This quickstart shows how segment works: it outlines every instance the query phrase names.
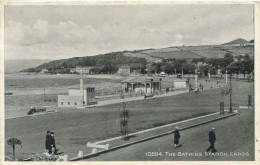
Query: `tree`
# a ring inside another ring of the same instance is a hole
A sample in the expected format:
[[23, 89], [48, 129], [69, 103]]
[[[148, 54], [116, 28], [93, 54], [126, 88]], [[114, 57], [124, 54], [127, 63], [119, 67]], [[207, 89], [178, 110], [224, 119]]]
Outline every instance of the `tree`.
[[22, 146], [22, 145], [21, 141], [17, 138], [12, 138], [7, 141], [8, 145], [12, 146], [13, 150], [13, 160], [15, 160], [15, 145], [19, 145]]
[[152, 63], [152, 64], [148, 66], [148, 70], [152, 73], [160, 73], [162, 71], [161, 67], [161, 63]]
[[96, 67], [94, 67], [90, 69], [90, 73], [93, 74], [91, 73], [95, 74], [99, 74], [100, 73], [100, 69]]
[[205, 65], [201, 65], [200, 68], [198, 68], [199, 73], [203, 76], [207, 75], [211, 68], [211, 66], [207, 64]]
[[193, 74], [194, 73], [196, 68], [194, 64], [190, 63], [184, 63], [182, 67], [183, 70], [185, 74]]
[[224, 57], [223, 62], [225, 67], [232, 63], [234, 61], [232, 53], [229, 52], [225, 54]]

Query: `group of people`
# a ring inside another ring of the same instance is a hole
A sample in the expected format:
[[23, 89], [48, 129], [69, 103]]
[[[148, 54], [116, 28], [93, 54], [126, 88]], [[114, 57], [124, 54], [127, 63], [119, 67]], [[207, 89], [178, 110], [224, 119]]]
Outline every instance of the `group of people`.
[[57, 149], [55, 143], [54, 132], [47, 131], [45, 145], [46, 152], [48, 152], [50, 154], [55, 154], [56, 156], [57, 152]]
[[[216, 150], [214, 145], [215, 145], [216, 140], [216, 136], [215, 131], [214, 133], [215, 128], [211, 128], [211, 131], [209, 133], [209, 139], [210, 145], [208, 149], [205, 151], [208, 152], [210, 151], [214, 153], [218, 151]], [[181, 136], [179, 130], [177, 126], [176, 125], [174, 132], [173, 130], [174, 138], [174, 148], [176, 148], [180, 147], [179, 141]]]

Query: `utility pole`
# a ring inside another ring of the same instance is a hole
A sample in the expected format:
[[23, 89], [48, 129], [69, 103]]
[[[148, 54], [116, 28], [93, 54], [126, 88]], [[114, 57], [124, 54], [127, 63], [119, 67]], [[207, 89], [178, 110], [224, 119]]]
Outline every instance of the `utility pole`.
[[232, 82], [231, 84], [232, 73], [230, 71], [230, 113], [232, 113], [233, 112], [232, 107]]

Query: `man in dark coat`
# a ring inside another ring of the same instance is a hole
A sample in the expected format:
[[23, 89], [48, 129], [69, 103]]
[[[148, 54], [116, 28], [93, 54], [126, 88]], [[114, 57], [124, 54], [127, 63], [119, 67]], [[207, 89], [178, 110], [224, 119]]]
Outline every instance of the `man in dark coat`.
[[210, 145], [208, 149], [205, 151], [210, 152], [208, 151], [216, 152], [217, 150], [215, 148], [214, 144], [216, 140], [216, 136], [214, 130], [216, 129], [214, 128], [213, 127], [209, 133], [209, 139]]
[[179, 147], [179, 141], [180, 137], [181, 137], [177, 126], [176, 125], [174, 132], [173, 130], [174, 136], [174, 146], [175, 148]]
[[50, 154], [51, 147], [50, 142], [51, 136], [50, 131], [47, 131], [46, 137], [45, 146], [46, 152], [49, 152]]
[[49, 153], [52, 153], [53, 151], [52, 151], [54, 147], [54, 149], [54, 154], [58, 153], [57, 152], [55, 141], [54, 134], [54, 132], [51, 132], [50, 144], [50, 148]]

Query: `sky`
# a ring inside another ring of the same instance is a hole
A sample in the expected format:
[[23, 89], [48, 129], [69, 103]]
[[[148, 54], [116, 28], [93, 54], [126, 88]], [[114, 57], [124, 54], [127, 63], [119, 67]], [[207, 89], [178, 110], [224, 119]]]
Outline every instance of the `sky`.
[[5, 34], [5, 60], [24, 59], [64, 59], [74, 57], [89, 56], [117, 51], [168, 47], [172, 46], [191, 45], [201, 45], [222, 44], [238, 38], [242, 38], [248, 40], [254, 39], [254, 10], [253, 5], [171, 5], [166, 5], [83, 5], [79, 6], [43, 5], [34, 5], [6, 6], [4, 20]]

